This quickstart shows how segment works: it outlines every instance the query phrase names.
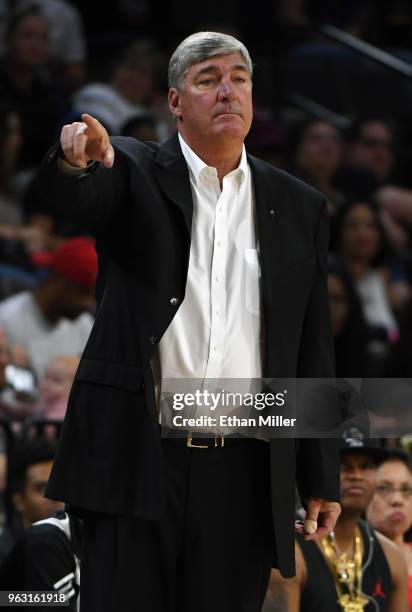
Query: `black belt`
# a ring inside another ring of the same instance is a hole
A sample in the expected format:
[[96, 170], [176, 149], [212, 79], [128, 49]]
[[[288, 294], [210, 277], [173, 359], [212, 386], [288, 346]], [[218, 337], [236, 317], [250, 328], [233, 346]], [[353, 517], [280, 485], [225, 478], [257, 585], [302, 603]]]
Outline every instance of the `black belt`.
[[253, 444], [261, 444], [265, 441], [254, 438], [226, 436], [222, 435], [213, 435], [209, 433], [192, 432], [184, 431], [177, 431], [172, 429], [159, 427], [162, 443], [169, 443], [185, 447], [202, 449], [231, 447], [236, 446], [243, 446]]

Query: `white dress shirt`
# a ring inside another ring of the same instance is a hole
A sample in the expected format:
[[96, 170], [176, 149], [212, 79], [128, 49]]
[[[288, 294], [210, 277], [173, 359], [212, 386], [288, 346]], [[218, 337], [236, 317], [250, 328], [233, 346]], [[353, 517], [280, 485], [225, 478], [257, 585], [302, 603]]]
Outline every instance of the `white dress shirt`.
[[[187, 144], [179, 134], [179, 140], [189, 171], [193, 202], [193, 212], [190, 255], [185, 297], [180, 307], [161, 340], [153, 363], [157, 392], [166, 393], [167, 379], [197, 379], [203, 381], [204, 389], [207, 379], [222, 380], [238, 379], [235, 391], [250, 390], [250, 379], [260, 379], [262, 375], [262, 354], [260, 272], [257, 238], [255, 228], [254, 199], [251, 173], [244, 146], [238, 167], [223, 178], [221, 189], [216, 169], [206, 165]], [[183, 384], [180, 391], [186, 391]]]

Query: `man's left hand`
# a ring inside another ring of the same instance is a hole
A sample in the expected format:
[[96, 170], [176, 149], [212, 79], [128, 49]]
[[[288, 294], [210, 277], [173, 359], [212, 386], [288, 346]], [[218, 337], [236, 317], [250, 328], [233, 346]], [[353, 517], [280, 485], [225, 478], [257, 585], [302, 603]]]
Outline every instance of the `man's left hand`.
[[305, 500], [307, 510], [304, 525], [295, 524], [295, 530], [299, 533], [303, 534], [305, 540], [318, 540], [332, 531], [335, 527], [338, 518], [341, 512], [340, 503], [328, 501], [320, 498], [309, 498]]

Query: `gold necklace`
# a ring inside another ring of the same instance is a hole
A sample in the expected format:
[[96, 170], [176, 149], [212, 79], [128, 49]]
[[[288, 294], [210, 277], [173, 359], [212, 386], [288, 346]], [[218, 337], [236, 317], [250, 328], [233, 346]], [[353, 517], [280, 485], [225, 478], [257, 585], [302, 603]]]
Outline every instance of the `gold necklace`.
[[362, 580], [362, 540], [359, 528], [356, 526], [352, 558], [349, 557], [347, 552], [341, 553], [338, 548], [335, 536], [333, 532], [320, 539], [320, 544], [323, 552], [333, 576], [339, 604], [343, 612], [363, 612], [369, 600], [363, 596], [361, 588]]

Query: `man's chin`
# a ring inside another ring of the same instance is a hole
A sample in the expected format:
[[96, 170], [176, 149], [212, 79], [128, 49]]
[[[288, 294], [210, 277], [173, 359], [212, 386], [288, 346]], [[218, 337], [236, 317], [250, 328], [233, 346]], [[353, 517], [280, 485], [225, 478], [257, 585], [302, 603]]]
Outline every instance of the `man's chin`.
[[246, 133], [243, 126], [239, 125], [239, 122], [234, 122], [228, 121], [227, 123], [220, 125], [214, 131], [214, 137], [224, 140], [239, 140], [243, 141], [246, 136]]
[[81, 312], [77, 311], [76, 312], [69, 311], [62, 313], [61, 317], [72, 321], [74, 321], [80, 316]]

